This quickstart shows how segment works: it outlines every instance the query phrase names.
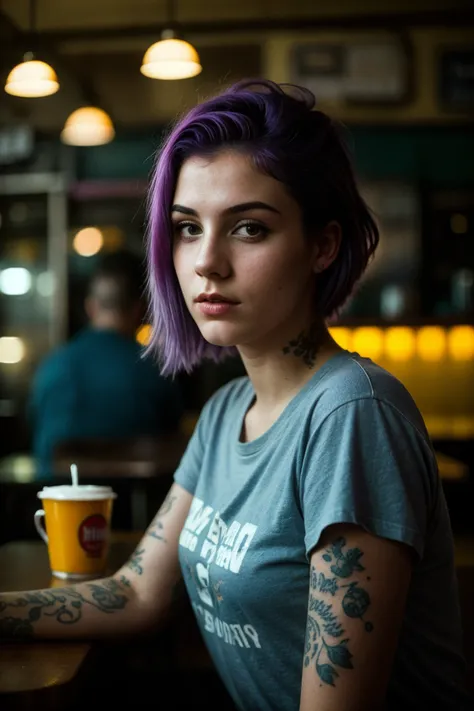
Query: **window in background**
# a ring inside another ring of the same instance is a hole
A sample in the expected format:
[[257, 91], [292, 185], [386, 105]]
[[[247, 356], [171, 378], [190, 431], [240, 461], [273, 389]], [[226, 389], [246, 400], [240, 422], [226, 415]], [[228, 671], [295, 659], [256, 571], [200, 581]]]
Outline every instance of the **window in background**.
[[388, 181], [374, 181], [361, 183], [361, 191], [377, 223], [380, 233], [380, 241], [373, 260], [370, 264], [357, 291], [346, 306], [341, 316], [341, 320], [354, 320], [399, 321], [420, 316], [420, 266], [422, 258], [421, 249], [421, 211], [418, 193], [413, 184]]
[[423, 276], [423, 306], [426, 313], [433, 316], [453, 320], [472, 322], [474, 314], [474, 251], [472, 247], [474, 236], [474, 190], [453, 190], [437, 191], [429, 195], [425, 201], [424, 228], [423, 241], [424, 245]]
[[[64, 301], [61, 297], [62, 269], [60, 264], [64, 250], [59, 247], [64, 235], [64, 196], [53, 176], [50, 185], [45, 177], [44, 191], [38, 191], [38, 184], [31, 184], [32, 193], [15, 194], [15, 184], [11, 184], [8, 178], [4, 179], [0, 196], [0, 427], [1, 433], [0, 456], [27, 448], [29, 439], [26, 406], [31, 380], [40, 361], [59, 340], [63, 320], [58, 308], [64, 309]], [[28, 178], [23, 178], [22, 183], [28, 190]]]

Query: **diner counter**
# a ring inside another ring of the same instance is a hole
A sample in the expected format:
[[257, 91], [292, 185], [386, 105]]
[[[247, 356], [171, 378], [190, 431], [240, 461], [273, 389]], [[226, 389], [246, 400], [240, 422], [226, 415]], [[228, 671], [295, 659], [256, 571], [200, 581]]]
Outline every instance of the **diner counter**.
[[[91, 643], [84, 642], [36, 641], [26, 642], [3, 643], [0, 647], [0, 694], [26, 692], [54, 687], [68, 682], [74, 678], [91, 649]], [[67, 586], [69, 582], [53, 577], [50, 571], [47, 548], [42, 541], [15, 541], [0, 546], [0, 592], [9, 592]], [[141, 534], [133, 532], [113, 532], [109, 555], [109, 562], [107, 574], [114, 572], [126, 561], [140, 539]]]

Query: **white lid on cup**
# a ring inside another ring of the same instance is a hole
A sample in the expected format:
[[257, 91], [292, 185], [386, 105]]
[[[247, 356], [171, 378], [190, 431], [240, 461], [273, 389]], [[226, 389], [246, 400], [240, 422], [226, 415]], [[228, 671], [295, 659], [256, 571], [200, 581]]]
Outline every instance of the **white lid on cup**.
[[118, 495], [113, 492], [112, 488], [108, 486], [84, 485], [72, 486], [74, 485], [59, 485], [55, 486], [46, 486], [36, 494], [39, 499], [60, 500], [89, 501], [109, 499], [115, 499]]

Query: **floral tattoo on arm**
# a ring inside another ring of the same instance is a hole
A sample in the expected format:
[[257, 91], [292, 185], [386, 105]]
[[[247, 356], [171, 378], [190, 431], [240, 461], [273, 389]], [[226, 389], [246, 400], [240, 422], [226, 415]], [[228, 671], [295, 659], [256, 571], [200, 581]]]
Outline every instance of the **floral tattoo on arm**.
[[331, 601], [339, 590], [346, 589], [341, 604], [343, 613], [349, 618], [360, 619], [364, 626], [364, 630], [369, 633], [373, 630], [373, 623], [364, 619], [371, 603], [369, 593], [356, 581], [350, 579], [355, 572], [361, 572], [366, 569], [360, 562], [363, 552], [358, 548], [351, 548], [345, 551], [346, 542], [345, 538], [338, 538], [326, 550], [322, 557], [330, 566], [331, 576], [327, 576], [311, 565], [310, 578], [310, 587], [305, 647], [304, 667], [314, 663], [315, 670], [322, 684], [335, 685], [335, 681], [339, 674], [336, 668], [353, 669], [352, 656], [348, 646], [349, 638], [345, 637], [345, 632], [340, 620], [333, 611], [335, 601]]
[[84, 607], [92, 607], [105, 614], [112, 614], [124, 609], [130, 598], [127, 590], [130, 586], [130, 581], [123, 575], [116, 579], [109, 579], [102, 582], [87, 583], [86, 593], [81, 592], [74, 586], [49, 590], [26, 592], [14, 599], [0, 600], [0, 639], [28, 639], [34, 636], [34, 624], [42, 617], [54, 617], [59, 624], [66, 625], [73, 625], [81, 620]]

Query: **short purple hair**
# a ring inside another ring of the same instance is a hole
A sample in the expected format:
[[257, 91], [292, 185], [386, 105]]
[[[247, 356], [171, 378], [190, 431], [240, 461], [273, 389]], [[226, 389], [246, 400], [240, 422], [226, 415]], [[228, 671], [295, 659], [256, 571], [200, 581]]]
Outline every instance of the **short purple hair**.
[[183, 370], [189, 372], [205, 358], [217, 361], [236, 353], [236, 349], [212, 345], [204, 339], [186, 306], [173, 265], [171, 207], [180, 169], [188, 158], [198, 155], [211, 155], [222, 149], [229, 148], [248, 153], [257, 169], [283, 183], [301, 208], [304, 227], [309, 237], [334, 219], [342, 227], [342, 240], [338, 256], [328, 269], [316, 277], [318, 281], [316, 310], [326, 319], [338, 313], [362, 275], [378, 243], [378, 229], [358, 190], [350, 158], [339, 125], [322, 112], [314, 110], [315, 98], [309, 90], [291, 85], [277, 85], [269, 80], [243, 80], [217, 96], [195, 106], [173, 127], [158, 154], [149, 192], [148, 209], [148, 283], [151, 307], [152, 339], [148, 350], [159, 354], [163, 374], [174, 374]]

